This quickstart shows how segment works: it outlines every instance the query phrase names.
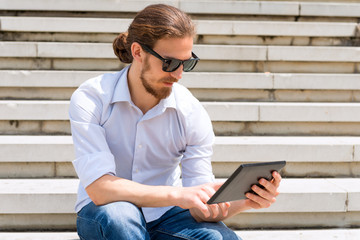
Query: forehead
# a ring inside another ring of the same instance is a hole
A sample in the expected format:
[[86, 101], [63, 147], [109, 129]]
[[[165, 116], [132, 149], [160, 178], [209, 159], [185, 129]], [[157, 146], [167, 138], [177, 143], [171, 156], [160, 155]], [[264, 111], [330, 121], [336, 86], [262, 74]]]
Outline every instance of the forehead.
[[187, 37], [183, 38], [167, 38], [158, 40], [155, 44], [153, 48], [154, 52], [155, 51], [163, 57], [166, 58], [174, 58], [178, 59], [185, 60], [190, 58], [193, 46], [193, 38], [191, 37]]

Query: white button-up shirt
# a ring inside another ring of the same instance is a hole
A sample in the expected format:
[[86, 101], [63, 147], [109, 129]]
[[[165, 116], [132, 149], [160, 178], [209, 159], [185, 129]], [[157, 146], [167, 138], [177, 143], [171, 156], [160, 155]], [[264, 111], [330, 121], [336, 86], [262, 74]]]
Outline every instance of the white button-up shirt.
[[[200, 102], [184, 87], [179, 84], [174, 84], [170, 96], [162, 100], [154, 107], [144, 114], [131, 100], [127, 78], [128, 67], [119, 72], [105, 74], [89, 80], [82, 84], [74, 93], [71, 98], [69, 113], [73, 140], [75, 148], [76, 158], [73, 162], [75, 169], [80, 180], [78, 191], [78, 197], [75, 209], [77, 212], [91, 201], [85, 190], [87, 186], [102, 176], [108, 174], [131, 180], [145, 185], [193, 186], [214, 181], [211, 165], [212, 146], [214, 142], [214, 135], [210, 119]], [[147, 222], [155, 220], [165, 213], [172, 206], [159, 208], [142, 208], [145, 218]]]

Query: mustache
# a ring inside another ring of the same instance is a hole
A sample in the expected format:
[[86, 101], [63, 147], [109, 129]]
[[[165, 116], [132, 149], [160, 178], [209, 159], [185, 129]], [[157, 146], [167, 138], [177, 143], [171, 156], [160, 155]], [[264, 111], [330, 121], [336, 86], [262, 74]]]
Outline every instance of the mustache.
[[174, 83], [180, 81], [178, 79], [171, 77], [168, 77], [160, 79], [161, 83], [162, 82]]

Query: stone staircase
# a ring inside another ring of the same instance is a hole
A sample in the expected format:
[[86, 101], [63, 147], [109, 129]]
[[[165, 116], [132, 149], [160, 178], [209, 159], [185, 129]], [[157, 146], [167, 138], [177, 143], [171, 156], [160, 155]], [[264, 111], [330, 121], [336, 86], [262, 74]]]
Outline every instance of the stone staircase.
[[217, 178], [227, 178], [240, 163], [279, 160], [287, 160], [288, 164], [282, 172], [284, 179], [280, 188], [281, 193], [276, 204], [267, 209], [245, 212], [226, 221], [245, 240], [275, 238], [280, 240], [325, 239], [360, 240], [360, 1], [323, 0], [319, 1], [273, 1], [165, 0], [161, 1], [99, 0], [31, 0], [0, 0], [0, 153], [0, 239], [78, 239], [76, 232], [74, 206], [78, 181], [71, 163], [74, 157], [68, 114], [69, 99], [73, 91], [84, 81], [105, 72], [117, 71], [125, 66], [118, 61], [112, 52], [111, 42], [119, 32], [125, 31], [135, 13], [149, 4], [162, 2], [176, 6], [189, 13], [197, 24], [198, 32], [193, 51], [202, 59], [194, 72], [186, 73], [181, 81], [200, 100], [211, 117], [216, 135], [213, 160], [214, 172]]

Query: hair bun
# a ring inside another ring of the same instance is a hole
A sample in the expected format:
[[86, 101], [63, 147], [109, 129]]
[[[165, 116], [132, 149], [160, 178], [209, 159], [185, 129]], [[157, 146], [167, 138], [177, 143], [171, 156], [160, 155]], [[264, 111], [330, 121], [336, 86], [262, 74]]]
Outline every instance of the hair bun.
[[126, 32], [122, 33], [121, 33], [114, 39], [113, 44], [113, 49], [115, 54], [121, 62], [126, 63], [131, 63], [133, 59], [130, 49], [128, 49], [127, 39], [128, 33]]

